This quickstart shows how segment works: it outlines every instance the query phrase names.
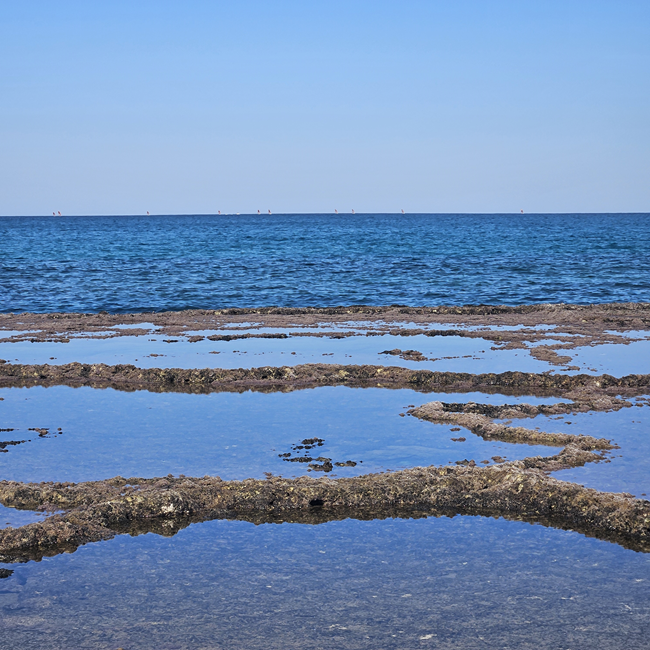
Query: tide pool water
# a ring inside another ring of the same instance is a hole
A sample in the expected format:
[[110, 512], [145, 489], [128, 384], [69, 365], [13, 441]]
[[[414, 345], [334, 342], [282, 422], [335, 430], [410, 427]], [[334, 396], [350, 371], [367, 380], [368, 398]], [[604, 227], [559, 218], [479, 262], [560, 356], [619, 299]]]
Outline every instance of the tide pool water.
[[[324, 387], [285, 393], [214, 393], [203, 395], [119, 391], [58, 386], [0, 389], [0, 424], [14, 430], [2, 433], [0, 440], [28, 440], [20, 445], [9, 446], [0, 456], [0, 478], [24, 482], [100, 480], [118, 475], [146, 477], [184, 474], [190, 476], [218, 475], [225, 480], [264, 477], [265, 471], [290, 478], [313, 472], [309, 463], [284, 461], [280, 455], [289, 453], [291, 457], [327, 457], [334, 463], [352, 460], [356, 466], [335, 466], [330, 476], [351, 476], [418, 466], [443, 465], [463, 460], [490, 461], [494, 455], [513, 459], [558, 453], [556, 448], [484, 440], [464, 430], [399, 415], [409, 408], [437, 399], [449, 401], [470, 400], [489, 403], [548, 402], [553, 399], [480, 394], [423, 394], [407, 389], [394, 390], [371, 388]], [[304, 439], [317, 437], [324, 442], [310, 451], [292, 449]], [[34, 428], [48, 429], [48, 434], [40, 437]]]
[[0, 312], [106, 311], [123, 312], [238, 306], [320, 306], [346, 304], [405, 305], [466, 304], [524, 304], [546, 302], [587, 303], [650, 301], [650, 214], [479, 215], [387, 214], [359, 215], [222, 215], [65, 217], [0, 217]]
[[[579, 347], [560, 351], [570, 357], [570, 369], [534, 358], [527, 349], [499, 349], [486, 339], [451, 336], [433, 338], [422, 335], [403, 337], [389, 334], [375, 337], [356, 336], [342, 339], [290, 336], [285, 339], [249, 339], [229, 341], [202, 341], [191, 343], [184, 336], [166, 340], [165, 335], [152, 334], [136, 336], [72, 338], [68, 342], [26, 341], [0, 343], [0, 358], [11, 363], [60, 365], [75, 362], [83, 363], [130, 364], [143, 368], [257, 368], [267, 366], [293, 366], [303, 364], [330, 364], [399, 366], [413, 369], [472, 373], [517, 371], [542, 373], [560, 371], [565, 374], [611, 374], [616, 376], [647, 373], [650, 354], [650, 340], [638, 340], [626, 344], [609, 344]], [[386, 352], [396, 348], [417, 350], [425, 356], [419, 361]], [[0, 338], [6, 334], [0, 329]]]
[[442, 517], [425, 519], [343, 520], [318, 525], [253, 523], [220, 520], [193, 525], [168, 538], [153, 534], [120, 537], [79, 548], [76, 552], [22, 565], [3, 565], [15, 573], [0, 581], [0, 646], [8, 648], [62, 650], [71, 648], [161, 650], [207, 649], [386, 650], [430, 649], [451, 650], [511, 649], [516, 650], [645, 650], [650, 629], [650, 556], [574, 533], [521, 522], [481, 517]]

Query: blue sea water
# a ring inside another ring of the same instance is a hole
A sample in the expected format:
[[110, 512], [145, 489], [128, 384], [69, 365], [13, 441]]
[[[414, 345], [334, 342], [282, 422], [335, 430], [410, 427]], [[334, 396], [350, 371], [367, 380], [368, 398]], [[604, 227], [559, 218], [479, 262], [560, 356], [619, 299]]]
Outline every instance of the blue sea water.
[[588, 303], [650, 300], [650, 214], [475, 215], [389, 214], [357, 215], [293, 215], [38, 217], [0, 217], [0, 312], [100, 311], [123, 312], [240, 306], [322, 306], [360, 304], [438, 305], [443, 304], [521, 304], [545, 302]]

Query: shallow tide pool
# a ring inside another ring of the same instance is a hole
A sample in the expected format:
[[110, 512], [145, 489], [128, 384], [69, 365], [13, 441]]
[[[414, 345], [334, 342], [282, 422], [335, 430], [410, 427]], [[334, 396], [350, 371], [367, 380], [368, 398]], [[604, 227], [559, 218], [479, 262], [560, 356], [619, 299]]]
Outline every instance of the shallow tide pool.
[[[551, 372], [622, 375], [646, 372], [650, 349], [650, 340], [631, 341], [627, 344], [608, 344], [556, 350], [560, 356], [571, 356], [571, 369], [534, 358], [528, 349], [501, 349], [489, 340], [456, 336], [429, 337], [425, 335], [403, 336], [392, 334], [377, 336], [358, 335], [338, 339], [329, 337], [292, 336], [284, 339], [255, 338], [232, 340], [189, 342], [186, 336], [167, 336], [156, 334], [107, 338], [70, 338], [69, 342], [25, 341], [0, 343], [0, 358], [12, 363], [59, 365], [74, 362], [86, 363], [131, 364], [144, 368], [250, 368], [268, 366], [290, 366], [309, 363], [392, 365], [408, 368], [471, 373], [517, 371], [538, 373]], [[401, 351], [414, 350], [424, 355], [420, 361], [384, 353], [396, 349]], [[554, 338], [531, 344], [530, 348], [555, 343]], [[191, 332], [197, 335], [211, 335], [214, 331]], [[222, 329], [219, 334], [233, 334]], [[273, 333], [282, 332], [274, 328]]]
[[[547, 399], [478, 394], [424, 394], [405, 389], [395, 390], [372, 388], [325, 387], [282, 393], [217, 393], [193, 395], [176, 393], [124, 392], [108, 389], [59, 387], [0, 388], [0, 427], [16, 429], [0, 433], [6, 440], [27, 440], [0, 453], [0, 477], [20, 481], [83, 481], [109, 478], [117, 475], [146, 477], [184, 474], [190, 476], [218, 475], [225, 479], [263, 478], [265, 472], [291, 477], [312, 471], [308, 463], [284, 461], [279, 454], [330, 458], [334, 462], [356, 461], [355, 467], [335, 467], [330, 475], [346, 476], [418, 466], [441, 465], [461, 460], [490, 461], [494, 455], [514, 459], [557, 452], [555, 448], [487, 441], [451, 426], [425, 422], [402, 414], [410, 407], [437, 399], [448, 401], [473, 400], [498, 404]], [[324, 443], [309, 451], [291, 449], [307, 438], [320, 438]], [[29, 429], [48, 429], [44, 434]]]
[[[484, 340], [454, 336], [432, 337], [421, 335], [404, 337], [396, 335], [372, 336], [357, 336], [341, 338], [295, 336], [284, 339], [263, 339], [257, 338], [222, 341], [205, 340], [192, 343], [182, 336], [143, 335], [139, 336], [122, 336], [108, 339], [72, 338], [69, 343], [20, 341], [13, 343], [0, 343], [0, 357], [12, 363], [59, 365], [72, 362], [118, 364], [133, 364], [139, 367], [220, 368], [243, 368], [321, 363], [392, 365], [411, 368], [471, 372], [482, 372], [477, 367], [489, 365], [496, 372], [514, 369], [529, 372], [542, 372], [552, 368], [548, 363], [532, 358], [526, 350], [491, 350], [492, 342]], [[380, 353], [395, 349], [420, 351], [428, 360], [415, 361]]]
[[650, 625], [650, 556], [574, 533], [518, 522], [476, 517], [345, 521], [316, 524], [253, 524], [235, 521], [214, 521], [188, 527], [171, 538], [148, 534], [133, 538], [122, 536], [36, 563], [6, 566], [15, 573], [0, 581], [0, 647], [43, 650], [64, 648], [131, 649], [315, 649], [425, 648], [477, 650], [485, 648], [601, 650], [646, 648]]
[[[266, 524], [221, 520], [193, 524], [168, 537], [157, 534], [123, 535], [36, 562], [0, 565], [0, 648], [53, 649], [281, 649], [346, 650], [385, 648], [598, 650], [647, 648], [650, 631], [650, 556], [580, 534], [517, 521], [469, 516], [348, 520], [314, 524]], [[265, 474], [324, 476], [313, 465], [283, 460], [308, 455], [357, 465], [333, 468], [327, 476], [346, 476], [431, 465], [555, 454], [559, 448], [484, 441], [463, 428], [433, 424], [402, 414], [428, 401], [549, 404], [559, 398], [473, 393], [423, 393], [405, 389], [329, 387], [293, 391], [191, 394], [55, 386], [0, 389], [0, 442], [15, 441], [0, 453], [0, 478], [21, 481], [86, 481], [116, 476], [217, 475], [225, 479], [263, 478]], [[69, 343], [1, 344], [0, 357], [59, 356], [48, 363], [79, 361], [129, 362], [144, 366], [202, 366], [197, 360], [209, 359], [213, 366], [232, 367], [313, 362], [366, 363], [475, 372], [550, 368], [523, 350], [493, 351], [480, 339], [422, 338], [423, 348], [414, 337], [356, 337], [337, 340], [307, 338], [166, 344], [152, 335], [101, 340], [79, 339]], [[603, 490], [645, 495], [650, 489], [650, 409], [647, 405], [612, 411], [513, 421], [529, 428], [608, 438], [620, 446], [602, 462], [554, 473], [556, 477]], [[607, 352], [597, 370], [645, 368], [647, 356], [634, 344], [610, 350], [605, 346], [585, 349], [581, 364], [594, 364], [595, 355]], [[457, 358], [419, 364], [376, 353], [393, 346]], [[0, 528], [38, 521], [45, 515], [0, 506]], [[295, 448], [313, 437], [323, 442], [309, 450]]]

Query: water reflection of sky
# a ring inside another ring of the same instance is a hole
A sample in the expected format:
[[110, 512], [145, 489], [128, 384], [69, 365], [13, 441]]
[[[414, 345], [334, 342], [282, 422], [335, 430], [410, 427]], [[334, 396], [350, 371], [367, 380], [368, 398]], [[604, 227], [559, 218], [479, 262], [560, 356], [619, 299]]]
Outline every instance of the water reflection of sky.
[[[64, 480], [77, 481], [101, 479], [115, 476], [218, 475], [225, 479], [262, 478], [265, 472], [287, 476], [305, 475], [309, 464], [284, 462], [278, 455], [289, 451], [304, 438], [320, 437], [326, 443], [308, 453], [313, 457], [324, 456], [336, 462], [363, 461], [355, 467], [336, 468], [330, 475], [346, 476], [418, 466], [442, 465], [459, 460], [491, 461], [492, 455], [513, 459], [552, 452], [553, 448], [486, 441], [464, 430], [451, 432], [451, 427], [400, 416], [408, 407], [437, 399], [448, 401], [470, 400], [494, 403], [541, 402], [554, 400], [473, 393], [463, 394], [423, 394], [411, 390], [359, 389], [328, 387], [284, 393], [215, 393], [204, 395], [118, 391], [106, 389], [58, 387], [0, 388], [0, 420], [4, 428], [15, 427], [16, 431], [4, 434], [7, 438], [32, 441], [8, 448], [8, 453], [0, 455], [0, 478], [22, 481]], [[26, 430], [30, 427], [49, 427], [52, 433], [44, 438]], [[465, 442], [452, 442], [451, 438], [466, 438]]]
[[553, 474], [556, 478], [577, 483], [603, 491], [612, 492], [626, 492], [645, 498], [650, 494], [650, 408], [646, 406], [640, 408], [635, 406], [611, 413], [595, 412], [567, 415], [560, 419], [538, 418], [534, 419], [535, 425], [545, 430], [552, 430], [577, 435], [581, 434], [610, 439], [621, 448], [609, 454], [610, 463], [591, 463], [584, 466], [560, 471]]
[[[25, 342], [0, 344], [0, 357], [15, 363], [39, 363], [63, 364], [76, 361], [84, 363], [133, 364], [143, 368], [158, 367], [200, 368], [211, 367], [228, 368], [294, 365], [316, 363], [394, 365], [416, 369], [431, 369], [469, 372], [519, 370], [530, 372], [542, 372], [550, 368], [549, 364], [532, 358], [526, 350], [492, 351], [490, 341], [459, 337], [429, 337], [422, 335], [405, 337], [389, 335], [371, 337], [359, 336], [334, 339], [322, 337], [291, 337], [287, 339], [243, 339], [231, 341], [202, 341], [191, 343], [179, 336], [148, 335], [137, 337], [125, 336], [99, 340], [85, 339], [72, 339], [69, 343]], [[404, 350], [416, 349], [428, 357], [440, 360], [419, 362], [379, 353], [397, 348]]]
[[23, 510], [18, 510], [14, 508], [10, 508], [0, 504], [0, 529], [10, 527], [17, 528], [34, 522], [41, 521], [45, 518], [46, 514], [42, 513]]
[[[245, 339], [230, 341], [202, 341], [190, 343], [183, 337], [167, 338], [158, 334], [138, 337], [125, 336], [108, 339], [72, 339], [69, 343], [25, 342], [0, 344], [0, 357], [12, 363], [63, 364], [77, 361], [82, 363], [131, 364], [145, 368], [157, 367], [202, 368], [243, 368], [321, 363], [391, 365], [416, 369], [478, 373], [517, 370], [525, 372], [557, 372], [562, 368], [533, 358], [527, 350], [492, 350], [492, 343], [484, 340], [459, 337], [429, 337], [422, 335], [407, 337], [388, 335], [377, 337], [350, 337], [339, 339], [304, 337], [291, 337], [287, 339]], [[644, 340], [622, 345], [607, 344], [593, 347], [581, 347], [571, 350], [557, 350], [558, 354], [571, 356], [570, 365], [580, 367], [567, 374], [585, 373], [622, 375], [647, 372], [647, 360], [650, 356], [650, 341]], [[416, 350], [433, 360], [420, 362], [380, 353], [391, 349]]]
[[286, 524], [255, 525], [239, 521], [214, 521], [190, 526], [169, 539], [158, 535], [124, 536], [80, 548], [76, 552], [22, 565], [3, 565], [15, 573], [0, 581], [0, 627], [5, 647], [184, 649], [188, 648], [316, 649], [497, 648], [574, 648], [580, 650], [631, 650], [647, 646], [650, 563], [648, 556], [575, 533], [514, 521], [477, 517], [442, 517], [414, 520], [339, 521], [316, 525]]
[[[40, 561], [0, 566], [14, 573], [0, 580], [0, 637], [7, 647], [39, 647], [238, 648], [363, 649], [525, 647], [611, 649], [643, 648], [648, 636], [650, 556], [572, 532], [501, 519], [459, 516], [359, 521], [353, 519], [316, 525], [251, 523], [223, 520], [194, 524], [168, 539], [155, 534], [123, 536]], [[32, 439], [0, 455], [0, 478], [24, 481], [97, 479], [116, 476], [219, 475], [228, 480], [264, 476], [265, 472], [290, 476], [306, 474], [307, 464], [287, 463], [278, 458], [307, 436], [326, 440], [314, 453], [337, 461], [364, 460], [355, 467], [337, 468], [330, 475], [345, 476], [467, 459], [516, 458], [557, 453], [559, 448], [487, 442], [465, 430], [400, 416], [408, 407], [437, 399], [448, 402], [549, 403], [558, 399], [473, 393], [443, 394], [372, 388], [325, 387], [282, 393], [216, 393], [201, 395], [56, 386], [0, 389], [0, 427], [17, 429], [0, 434], [3, 440]], [[406, 365], [419, 368], [428, 366], [376, 353], [385, 348], [417, 349], [431, 356], [469, 353], [469, 359], [446, 359], [444, 368], [476, 372], [526, 368], [527, 362], [549, 367], [529, 357], [526, 351], [491, 351], [481, 339], [410, 337], [303, 338], [260, 340], [164, 344], [160, 335], [74, 341], [68, 344], [2, 344], [0, 357], [9, 349], [20, 355], [58, 356], [56, 363], [76, 360], [115, 363], [138, 358], [138, 365], [191, 367], [207, 357], [217, 366], [259, 365], [244, 360], [262, 357], [265, 366], [305, 362], [328, 350], [335, 353], [318, 361]], [[610, 438], [621, 447], [610, 455], [611, 461], [553, 473], [555, 477], [603, 490], [642, 494], [650, 490], [650, 410], [637, 406], [616, 412], [543, 417], [512, 422], [531, 428]], [[581, 363], [618, 374], [646, 368], [645, 341], [627, 346], [603, 346], [577, 350]], [[0, 506], [0, 528], [41, 521], [44, 515]], [[168, 355], [142, 363], [153, 350]], [[43, 438], [29, 427], [50, 428]]]

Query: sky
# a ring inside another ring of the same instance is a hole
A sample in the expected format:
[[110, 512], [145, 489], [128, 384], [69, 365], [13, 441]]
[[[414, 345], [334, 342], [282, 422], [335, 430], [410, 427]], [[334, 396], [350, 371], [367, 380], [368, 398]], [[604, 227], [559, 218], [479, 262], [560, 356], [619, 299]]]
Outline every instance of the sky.
[[650, 2], [646, 0], [530, 0], [365, 1], [345, 0], [128, 1], [2, 0], [0, 7], [0, 215], [96, 214], [298, 212], [502, 212], [650, 212]]

